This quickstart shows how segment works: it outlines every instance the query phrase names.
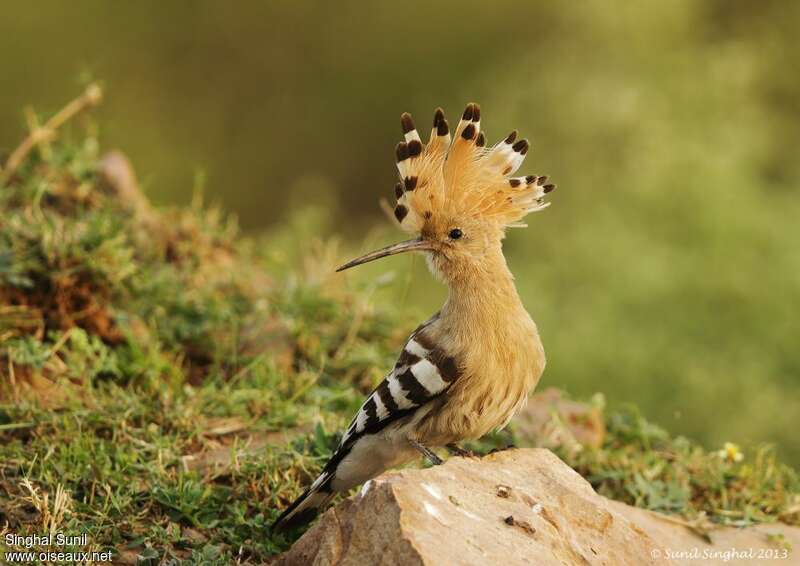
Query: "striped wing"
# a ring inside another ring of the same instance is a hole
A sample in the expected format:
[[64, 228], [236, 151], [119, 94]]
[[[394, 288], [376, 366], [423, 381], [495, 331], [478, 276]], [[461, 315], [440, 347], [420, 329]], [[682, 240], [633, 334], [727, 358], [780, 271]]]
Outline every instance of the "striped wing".
[[395, 420], [410, 413], [445, 391], [460, 376], [456, 360], [445, 353], [424, 336], [424, 325], [410, 337], [393, 369], [364, 402], [342, 438], [341, 445], [343, 447], [364, 434], [374, 434]]
[[[448, 355], [425, 335], [425, 331], [436, 319], [436, 315], [417, 329], [408, 340], [394, 368], [364, 402], [346, 431], [339, 446], [321, 473], [306, 492], [288, 507], [274, 523], [273, 528], [280, 528], [309, 521], [330, 499], [334, 493], [333, 482], [341, 472], [340, 467], [358, 446], [366, 447], [367, 436], [377, 433], [391, 423], [413, 412], [445, 391], [461, 374], [456, 360]], [[345, 478], [345, 482], [353, 480]]]

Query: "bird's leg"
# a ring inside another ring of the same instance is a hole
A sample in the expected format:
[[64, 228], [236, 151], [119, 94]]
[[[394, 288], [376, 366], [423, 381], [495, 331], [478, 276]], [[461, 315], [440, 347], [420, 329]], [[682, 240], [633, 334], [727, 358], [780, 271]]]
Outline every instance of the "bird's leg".
[[413, 447], [418, 451], [433, 465], [439, 465], [443, 463], [443, 460], [437, 456], [434, 452], [425, 446], [418, 442], [414, 440], [409, 438], [408, 441], [411, 445]]
[[462, 448], [455, 443], [451, 443], [446, 445], [446, 447], [451, 454], [461, 457], [473, 457], [477, 455], [471, 450], [466, 450]]

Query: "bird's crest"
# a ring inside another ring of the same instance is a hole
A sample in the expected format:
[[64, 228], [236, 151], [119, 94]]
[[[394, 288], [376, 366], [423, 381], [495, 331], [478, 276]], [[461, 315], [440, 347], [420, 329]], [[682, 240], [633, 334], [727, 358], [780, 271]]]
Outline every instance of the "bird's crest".
[[403, 229], [413, 233], [422, 232], [427, 222], [435, 222], [437, 217], [473, 219], [480, 222], [495, 223], [499, 228], [525, 226], [519, 222], [529, 213], [541, 210], [550, 205], [543, 199], [556, 185], [547, 184], [547, 176], [511, 177], [520, 166], [530, 147], [527, 139], [517, 139], [517, 132], [513, 131], [505, 139], [490, 147], [486, 147], [485, 135], [481, 130], [480, 106], [472, 102], [466, 108], [452, 137], [442, 109], [436, 109], [431, 135], [427, 144], [423, 144], [410, 115], [406, 112], [401, 117], [404, 139], [396, 148], [397, 164], [401, 180], [395, 188], [396, 204], [394, 214]]

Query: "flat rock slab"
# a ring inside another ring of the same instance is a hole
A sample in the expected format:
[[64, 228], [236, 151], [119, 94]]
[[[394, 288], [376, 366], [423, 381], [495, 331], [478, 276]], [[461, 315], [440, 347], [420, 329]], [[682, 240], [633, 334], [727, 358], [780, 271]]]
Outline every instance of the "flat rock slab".
[[[483, 458], [450, 458], [444, 465], [424, 470], [406, 470], [387, 473], [369, 483], [357, 494], [326, 512], [276, 563], [283, 565], [488, 565], [535, 565], [756, 564], [796, 564], [800, 551], [800, 528], [777, 524], [744, 529], [720, 528], [711, 532], [712, 544], [670, 518], [605, 499], [594, 492], [589, 483], [547, 449], [515, 449], [492, 454]], [[769, 558], [770, 551], [784, 558]], [[752, 549], [756, 554], [741, 555]], [[784, 550], [787, 543], [795, 550]]]

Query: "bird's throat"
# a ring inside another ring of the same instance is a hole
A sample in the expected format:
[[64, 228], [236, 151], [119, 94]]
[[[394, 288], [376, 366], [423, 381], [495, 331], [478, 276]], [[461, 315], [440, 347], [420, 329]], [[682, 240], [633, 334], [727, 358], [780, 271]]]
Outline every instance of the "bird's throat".
[[454, 278], [447, 281], [449, 291], [448, 298], [440, 314], [454, 325], [472, 327], [473, 331], [491, 324], [501, 324], [513, 317], [527, 316], [516, 289], [513, 278], [501, 250], [499, 249], [487, 254], [479, 266], [470, 270], [462, 277]]

